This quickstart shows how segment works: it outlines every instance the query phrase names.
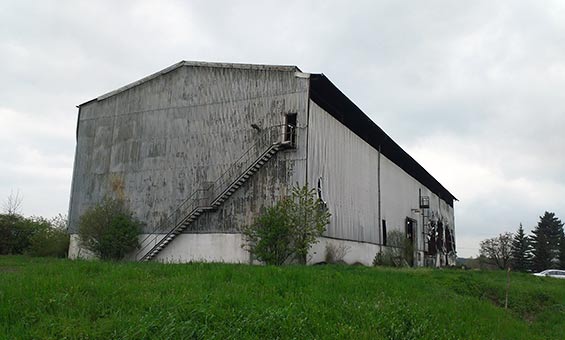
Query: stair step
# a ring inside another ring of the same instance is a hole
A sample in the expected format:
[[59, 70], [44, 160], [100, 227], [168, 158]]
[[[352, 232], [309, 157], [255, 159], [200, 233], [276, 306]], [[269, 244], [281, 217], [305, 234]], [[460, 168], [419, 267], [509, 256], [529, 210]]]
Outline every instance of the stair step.
[[249, 166], [245, 172], [240, 175], [232, 185], [225, 190], [210, 206], [197, 208], [190, 215], [186, 217], [185, 221], [179, 226], [168, 236], [160, 240], [146, 255], [141, 258], [141, 261], [148, 261], [152, 259], [174, 239], [179, 235], [194, 221], [207, 210], [213, 210], [217, 208], [238, 189], [254, 174], [265, 164], [282, 148], [291, 144], [288, 142], [278, 142], [270, 145], [270, 147]]

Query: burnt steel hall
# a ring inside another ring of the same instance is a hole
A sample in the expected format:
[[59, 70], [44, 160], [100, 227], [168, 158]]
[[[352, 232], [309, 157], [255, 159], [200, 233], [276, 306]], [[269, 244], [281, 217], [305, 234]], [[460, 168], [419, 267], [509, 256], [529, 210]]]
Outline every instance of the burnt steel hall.
[[73, 258], [89, 256], [78, 241], [78, 221], [83, 212], [107, 196], [120, 197], [145, 225], [140, 238], [142, 246], [130, 259], [172, 262], [204, 261], [252, 263], [252, 257], [241, 246], [244, 241], [239, 231], [242, 226], [250, 224], [261, 211], [289, 193], [293, 185], [308, 183], [325, 203], [332, 215], [327, 230], [310, 252], [308, 263], [324, 262], [327, 244], [347, 250], [344, 260], [348, 263], [371, 264], [376, 254], [391, 246], [391, 236], [401, 233], [413, 250], [408, 262], [415, 266], [442, 266], [455, 264], [454, 196], [396, 143], [322, 74], [305, 73], [294, 66], [255, 65], [182, 61], [152, 75], [79, 105], [76, 148], [69, 214], [70, 247], [69, 256]]

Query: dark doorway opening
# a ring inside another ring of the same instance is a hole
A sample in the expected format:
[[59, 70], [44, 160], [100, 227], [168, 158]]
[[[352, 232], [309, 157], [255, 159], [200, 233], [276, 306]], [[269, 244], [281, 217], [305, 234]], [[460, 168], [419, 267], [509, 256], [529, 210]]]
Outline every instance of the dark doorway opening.
[[383, 246], [386, 246], [387, 244], [387, 229], [386, 220], [383, 219], [382, 222], [382, 242], [381, 242]]
[[288, 113], [285, 115], [284, 138], [284, 142], [288, 142], [290, 145], [290, 147], [295, 147], [296, 139], [297, 116], [297, 113]]
[[416, 224], [417, 224], [416, 220], [410, 218], [406, 218], [405, 228], [406, 232], [405, 253], [406, 260], [410, 266], [414, 266], [414, 255], [416, 240], [415, 241], [416, 229]]

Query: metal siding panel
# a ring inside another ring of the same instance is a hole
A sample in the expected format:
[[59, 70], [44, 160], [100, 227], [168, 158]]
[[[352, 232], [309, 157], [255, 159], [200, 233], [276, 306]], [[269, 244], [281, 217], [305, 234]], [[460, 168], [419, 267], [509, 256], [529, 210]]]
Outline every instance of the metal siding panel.
[[326, 234], [331, 237], [372, 242], [378, 242], [378, 203], [377, 168], [378, 158], [371, 147], [343, 125], [312, 101], [310, 105], [308, 172], [309, 183], [317, 184], [318, 177], [323, 177], [323, 198], [327, 203], [332, 215], [331, 221]]
[[294, 77], [294, 72], [200, 67], [182, 67], [103, 100], [86, 104], [82, 107], [80, 127], [77, 143], [77, 165], [73, 175], [75, 182], [71, 205], [70, 232], [76, 232], [79, 218], [83, 211], [119, 188], [138, 218], [147, 224], [148, 231], [174, 210], [188, 195], [208, 181], [213, 181], [247, 149], [257, 133], [251, 126], [253, 122], [263, 128], [283, 123], [284, 113], [297, 112], [299, 121], [298, 148], [293, 151], [280, 152], [215, 212], [202, 217], [195, 228], [201, 231], [234, 230], [251, 220], [263, 206], [272, 204], [292, 184], [305, 182], [305, 133], [301, 132], [306, 124], [307, 96], [308, 80]]
[[[323, 177], [323, 194], [332, 215], [331, 222], [326, 233], [328, 237], [376, 243], [380, 243], [378, 212], [378, 181], [377, 177], [378, 151], [368, 144], [312, 101], [310, 101], [310, 111], [308, 152], [308, 179], [310, 183], [316, 184], [318, 177]], [[422, 248], [423, 244], [421, 215], [414, 213], [413, 209], [419, 208], [419, 189], [422, 189], [422, 195], [430, 195], [431, 209], [442, 215], [452, 226], [454, 225], [453, 208], [423, 185], [387, 158], [381, 154], [381, 219], [386, 219], [388, 231], [397, 230], [404, 232], [404, 224], [407, 216], [418, 221], [417, 230], [418, 247]]]

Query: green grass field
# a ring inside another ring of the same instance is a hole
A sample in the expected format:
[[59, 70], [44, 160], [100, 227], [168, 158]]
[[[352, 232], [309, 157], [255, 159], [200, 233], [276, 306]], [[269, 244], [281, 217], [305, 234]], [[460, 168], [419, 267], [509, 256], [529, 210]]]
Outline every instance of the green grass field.
[[503, 309], [504, 299], [505, 273], [450, 270], [370, 268], [348, 266], [270, 267], [218, 264], [201, 264], [167, 265], [155, 263], [107, 263], [20, 257], [0, 257], [0, 337], [7, 339], [256, 339], [502, 339], [565, 339], [565, 280], [533, 277], [525, 274], [512, 273], [508, 310]]

